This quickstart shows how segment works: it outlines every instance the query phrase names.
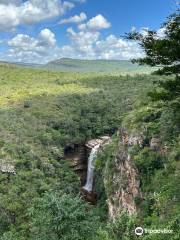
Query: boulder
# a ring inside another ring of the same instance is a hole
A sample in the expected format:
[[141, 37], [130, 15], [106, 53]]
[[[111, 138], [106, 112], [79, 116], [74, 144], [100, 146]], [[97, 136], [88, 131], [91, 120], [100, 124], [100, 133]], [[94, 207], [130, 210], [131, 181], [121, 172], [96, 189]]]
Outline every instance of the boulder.
[[15, 174], [16, 172], [15, 171], [15, 167], [12, 165], [8, 163], [3, 163], [1, 164], [0, 165], [0, 171], [3, 173], [10, 173]]

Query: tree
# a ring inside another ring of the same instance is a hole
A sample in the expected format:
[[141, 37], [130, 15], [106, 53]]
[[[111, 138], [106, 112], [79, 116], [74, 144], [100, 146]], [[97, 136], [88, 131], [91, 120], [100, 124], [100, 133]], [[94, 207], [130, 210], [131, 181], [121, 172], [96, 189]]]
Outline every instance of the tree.
[[160, 67], [160, 69], [155, 73], [160, 74], [174, 74], [178, 75], [180, 72], [180, 8], [174, 14], [170, 15], [162, 26], [161, 33], [163, 32], [163, 36], [159, 36], [158, 31], [147, 30], [146, 35], [135, 31], [130, 32], [126, 36], [127, 39], [139, 41], [140, 46], [144, 49], [146, 55], [144, 58], [134, 59], [133, 62], [136, 62], [142, 65], [146, 64], [152, 66]]
[[31, 235], [30, 239], [47, 240], [51, 239], [54, 240], [88, 240], [95, 239], [96, 233], [99, 225], [98, 217], [95, 216], [92, 211], [87, 204], [82, 201], [79, 197], [75, 197], [69, 194], [46, 193], [44, 197], [36, 200], [33, 207], [29, 211], [32, 220], [31, 231]]

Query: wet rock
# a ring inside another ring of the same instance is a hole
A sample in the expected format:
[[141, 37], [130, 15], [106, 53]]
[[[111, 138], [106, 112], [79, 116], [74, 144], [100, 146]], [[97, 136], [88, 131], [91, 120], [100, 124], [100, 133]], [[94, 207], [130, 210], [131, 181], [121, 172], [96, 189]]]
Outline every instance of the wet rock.
[[89, 203], [93, 205], [95, 205], [97, 201], [97, 194], [94, 192], [90, 192], [86, 190], [83, 188], [81, 188], [81, 194], [83, 199]]
[[64, 156], [67, 161], [69, 161], [70, 166], [73, 168], [73, 169], [78, 175], [80, 177], [81, 185], [82, 187], [84, 185], [86, 180], [87, 164], [87, 154], [86, 147], [83, 145], [76, 145], [72, 144], [67, 146], [66, 145], [65, 152], [65, 156]]

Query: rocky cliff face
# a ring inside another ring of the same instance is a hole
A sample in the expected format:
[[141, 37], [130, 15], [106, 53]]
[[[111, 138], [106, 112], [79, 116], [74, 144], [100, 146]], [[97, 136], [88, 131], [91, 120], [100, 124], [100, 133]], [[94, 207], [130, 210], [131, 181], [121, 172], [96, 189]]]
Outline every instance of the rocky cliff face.
[[73, 144], [74, 145], [70, 145], [66, 146], [65, 151], [65, 159], [69, 161], [70, 165], [73, 169], [78, 175], [80, 177], [81, 185], [82, 186], [84, 185], [86, 181], [87, 163], [88, 153], [87, 149], [84, 144], [77, 145]]
[[[107, 201], [109, 210], [109, 215], [110, 219], [115, 219], [117, 215], [118, 215], [122, 212], [126, 212], [131, 215], [137, 213], [137, 208], [135, 203], [135, 199], [141, 197], [140, 184], [138, 177], [138, 173], [135, 167], [133, 162], [133, 158], [129, 152], [129, 148], [134, 145], [143, 145], [143, 136], [139, 134], [128, 134], [125, 129], [120, 129], [118, 136], [119, 140], [117, 154], [114, 163], [113, 169], [113, 173], [111, 177], [111, 182], [113, 190], [109, 196]], [[106, 184], [106, 178], [105, 180], [105, 186]]]

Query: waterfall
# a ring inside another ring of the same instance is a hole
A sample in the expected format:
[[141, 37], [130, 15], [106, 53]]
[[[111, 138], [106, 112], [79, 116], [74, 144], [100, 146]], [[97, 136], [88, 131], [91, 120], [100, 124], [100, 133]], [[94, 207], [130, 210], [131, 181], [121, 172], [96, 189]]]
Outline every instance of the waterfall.
[[94, 167], [93, 163], [95, 158], [96, 158], [98, 150], [100, 146], [100, 144], [98, 144], [94, 146], [91, 151], [90, 155], [88, 159], [88, 163], [87, 178], [85, 186], [82, 188], [88, 191], [89, 192], [91, 192], [93, 187], [93, 183], [94, 171]]

